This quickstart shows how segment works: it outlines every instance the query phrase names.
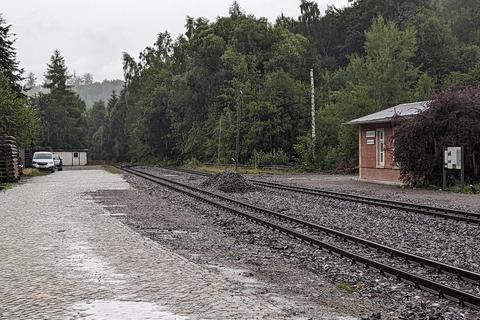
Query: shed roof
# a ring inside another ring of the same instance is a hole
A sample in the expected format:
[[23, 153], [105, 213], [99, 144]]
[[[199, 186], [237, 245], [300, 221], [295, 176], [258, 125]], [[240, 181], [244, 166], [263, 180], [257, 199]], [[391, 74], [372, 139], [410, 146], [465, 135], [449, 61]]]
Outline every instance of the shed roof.
[[63, 152], [67, 153], [74, 152], [88, 152], [88, 149], [66, 149], [68, 150], [62, 149], [54, 149], [53, 152]]
[[347, 124], [354, 125], [366, 124], [373, 123], [379, 123], [391, 121], [395, 116], [405, 117], [406, 116], [412, 116], [417, 114], [427, 109], [431, 101], [420, 101], [422, 102], [417, 102], [401, 104], [366, 116], [347, 122]]

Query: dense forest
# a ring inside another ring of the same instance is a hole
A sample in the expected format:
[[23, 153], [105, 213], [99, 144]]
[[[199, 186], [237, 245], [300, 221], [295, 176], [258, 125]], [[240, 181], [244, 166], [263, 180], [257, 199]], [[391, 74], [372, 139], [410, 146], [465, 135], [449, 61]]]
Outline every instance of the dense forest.
[[[77, 93], [85, 103], [88, 111], [93, 106], [95, 102], [102, 101], [106, 103], [110, 97], [113, 91], [119, 92], [122, 88], [124, 84], [122, 80], [113, 80], [93, 81], [93, 75], [88, 73], [78, 77], [75, 73], [69, 77], [67, 83], [75, 93]], [[46, 93], [49, 91], [41, 85], [36, 85], [35, 79], [29, 83], [29, 90], [26, 92], [28, 96], [32, 97], [39, 93]], [[32, 87], [31, 83], [35, 83]]]
[[[167, 31], [159, 33], [152, 45], [145, 48], [137, 58], [127, 53], [123, 54], [124, 83], [122, 87], [111, 94], [107, 102], [96, 101], [88, 111], [84, 100], [72, 90], [75, 86], [59, 53], [54, 53], [43, 85], [46, 91], [28, 100], [21, 91], [22, 71], [13, 57], [11, 71], [2, 67], [1, 89], [14, 93], [9, 104], [24, 106], [22, 113], [34, 113], [33, 119], [39, 119], [40, 138], [36, 142], [57, 147], [89, 147], [91, 158], [121, 161], [155, 161], [175, 163], [201, 162], [296, 164], [306, 168], [351, 168], [357, 164], [357, 129], [344, 124], [351, 119], [401, 103], [429, 99], [433, 93], [455, 86], [479, 85], [480, 81], [480, 2], [475, 0], [354, 0], [345, 8], [330, 7], [322, 14], [315, 2], [303, 0], [299, 3], [301, 12], [299, 18], [280, 15], [274, 23], [245, 13], [236, 1], [232, 4], [227, 15], [210, 21], [204, 18], [186, 17], [185, 33], [174, 39]], [[311, 111], [311, 73], [315, 90], [315, 139], [312, 138]], [[53, 127], [62, 127], [67, 131], [57, 135], [47, 133]], [[4, 20], [0, 34], [5, 40], [10, 38]], [[239, 156], [236, 160], [237, 127], [239, 136]], [[12, 40], [6, 52], [14, 53]], [[62, 114], [61, 122], [51, 114]], [[30, 136], [23, 141], [33, 141]]]
[[[433, 92], [452, 86], [478, 84], [480, 79], [480, 2], [471, 0], [420, 1], [416, 0], [357, 0], [345, 9], [330, 8], [322, 15], [315, 2], [302, 0], [300, 4], [301, 14], [298, 18], [279, 16], [275, 23], [246, 14], [235, 1], [230, 8], [228, 16], [218, 18], [212, 22], [202, 18], [187, 17], [184, 34], [173, 40], [168, 32], [161, 32], [152, 46], [146, 47], [137, 59], [125, 53], [123, 57], [125, 81], [123, 90], [113, 95], [104, 110], [95, 112], [102, 118], [94, 120], [99, 125], [91, 149], [103, 151], [95, 156], [122, 161], [132, 160], [167, 161], [181, 163], [200, 161], [229, 163], [235, 160], [235, 144], [238, 110], [240, 117], [240, 163], [295, 163], [305, 167], [328, 168], [355, 166], [357, 157], [357, 134], [355, 128], [344, 125], [346, 121], [399, 103], [429, 99]], [[313, 69], [316, 101], [316, 141], [313, 145], [310, 121], [310, 69]]]

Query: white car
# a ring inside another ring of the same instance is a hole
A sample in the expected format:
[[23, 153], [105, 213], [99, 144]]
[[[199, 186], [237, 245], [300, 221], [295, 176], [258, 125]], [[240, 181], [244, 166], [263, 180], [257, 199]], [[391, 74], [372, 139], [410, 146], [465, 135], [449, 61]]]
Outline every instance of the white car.
[[32, 164], [34, 168], [41, 170], [47, 170], [52, 172], [52, 174], [55, 170], [55, 166], [53, 154], [52, 152], [35, 152], [33, 156], [33, 159]]

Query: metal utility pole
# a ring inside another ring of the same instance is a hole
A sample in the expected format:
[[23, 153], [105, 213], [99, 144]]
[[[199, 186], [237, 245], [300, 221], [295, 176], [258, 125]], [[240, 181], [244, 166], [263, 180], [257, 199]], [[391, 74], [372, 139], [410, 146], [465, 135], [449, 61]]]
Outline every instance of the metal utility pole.
[[442, 182], [442, 190], [445, 191], [447, 190], [447, 170], [448, 162], [447, 157], [448, 159], [447, 152], [447, 147], [444, 147], [443, 163]]
[[217, 159], [217, 163], [220, 164], [220, 157], [221, 145], [221, 141], [222, 125], [222, 119], [220, 115], [219, 125], [219, 129], [218, 142], [218, 149], [217, 154], [218, 152]]
[[315, 158], [315, 151], [316, 139], [316, 135], [315, 108], [315, 95], [314, 74], [314, 70], [312, 67], [310, 70], [310, 74], [311, 94], [311, 128], [312, 148], [312, 154], [314, 160]]
[[235, 164], [235, 171], [238, 171], [239, 154], [240, 150], [240, 132], [241, 112], [241, 95], [243, 94], [241, 90], [239, 90], [239, 94], [237, 96], [237, 110], [236, 133], [236, 145]]

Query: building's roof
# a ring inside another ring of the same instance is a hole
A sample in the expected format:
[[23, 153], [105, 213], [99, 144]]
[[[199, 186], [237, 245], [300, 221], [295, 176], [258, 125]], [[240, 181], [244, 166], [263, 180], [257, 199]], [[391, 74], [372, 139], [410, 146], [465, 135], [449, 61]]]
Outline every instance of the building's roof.
[[68, 153], [73, 152], [88, 152], [88, 149], [66, 149], [68, 150], [62, 149], [53, 149], [53, 152], [64, 152]]
[[421, 101], [423, 102], [418, 102], [402, 104], [368, 115], [351, 121], [346, 124], [354, 125], [374, 123], [379, 123], [391, 121], [394, 117], [398, 116], [402, 117], [415, 115], [427, 109], [431, 101]]

